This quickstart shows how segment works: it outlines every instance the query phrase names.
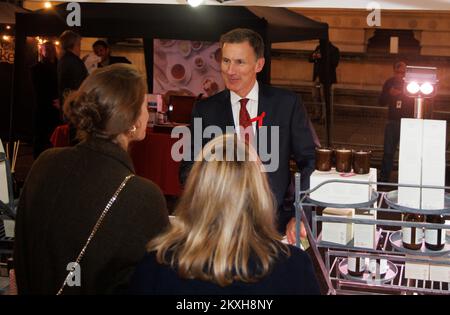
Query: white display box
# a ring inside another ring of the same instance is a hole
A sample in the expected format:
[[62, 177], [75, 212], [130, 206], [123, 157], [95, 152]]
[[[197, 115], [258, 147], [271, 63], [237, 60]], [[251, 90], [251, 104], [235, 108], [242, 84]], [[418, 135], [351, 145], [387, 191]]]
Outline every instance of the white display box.
[[[376, 185], [365, 185], [359, 184], [339, 183], [329, 183], [325, 184], [310, 194], [311, 199], [321, 202], [336, 204], [350, 204], [363, 203], [369, 201], [371, 190], [376, 190]], [[375, 168], [371, 168], [369, 174], [339, 173], [334, 168], [328, 172], [314, 171], [310, 178], [310, 188], [312, 189], [324, 182], [330, 180], [356, 181], [361, 182], [377, 182], [377, 172]]]
[[[429, 275], [429, 280], [433, 281], [450, 283], [450, 265], [444, 265], [430, 264]], [[435, 258], [435, 260], [440, 259], [449, 261], [448, 260], [448, 258]]]
[[[357, 247], [375, 249], [376, 243], [376, 224], [360, 224], [354, 223], [353, 231], [354, 233], [354, 246]], [[354, 215], [354, 219], [376, 219], [376, 215], [374, 211], [356, 209]]]
[[10, 238], [14, 238], [15, 236], [15, 222], [14, 220], [4, 219], [3, 222], [5, 234], [6, 237]]
[[[405, 278], [409, 279], [424, 280], [429, 280], [430, 276], [430, 267], [429, 263], [423, 263], [405, 261]], [[407, 258], [417, 258], [417, 256], [410, 255], [406, 255]], [[421, 258], [426, 259], [426, 257], [421, 256]]]
[[[398, 180], [398, 184], [410, 184], [419, 185], [421, 184], [422, 150], [423, 126], [423, 120], [419, 119], [402, 118], [401, 123], [399, 159]], [[420, 208], [420, 188], [402, 187], [398, 187], [398, 203], [401, 205], [412, 208]]]
[[[353, 223], [323, 222], [322, 225], [322, 241], [344, 245], [346, 245], [352, 240], [353, 236]], [[348, 208], [325, 208], [322, 213], [322, 216], [327, 216], [348, 218], [352, 218], [354, 214], [354, 209]]]
[[[445, 186], [446, 149], [446, 121], [442, 120], [423, 120], [423, 132], [422, 167], [422, 185]], [[440, 189], [422, 188], [422, 209], [444, 209], [444, 189]]]

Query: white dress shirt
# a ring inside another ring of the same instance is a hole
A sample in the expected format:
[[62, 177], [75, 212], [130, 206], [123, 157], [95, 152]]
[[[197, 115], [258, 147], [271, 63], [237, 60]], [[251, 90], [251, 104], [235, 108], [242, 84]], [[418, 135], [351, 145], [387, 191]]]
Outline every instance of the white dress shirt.
[[[255, 81], [255, 84], [246, 97], [240, 97], [239, 95], [232, 91], [230, 91], [230, 98], [232, 109], [234, 121], [235, 129], [239, 139], [240, 138], [239, 129], [239, 114], [241, 106], [240, 101], [243, 98], [247, 98], [249, 100], [246, 106], [248, 112], [251, 120], [258, 116], [258, 104], [259, 86], [257, 81]], [[252, 122], [253, 133], [256, 135], [256, 131], [257, 121]]]

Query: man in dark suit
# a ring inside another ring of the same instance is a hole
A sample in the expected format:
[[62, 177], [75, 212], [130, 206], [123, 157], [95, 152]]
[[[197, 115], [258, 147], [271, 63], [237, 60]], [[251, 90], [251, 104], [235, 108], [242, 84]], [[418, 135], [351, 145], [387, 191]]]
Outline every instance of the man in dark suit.
[[318, 45], [310, 56], [309, 61], [314, 64], [313, 71], [313, 100], [318, 103], [322, 103], [322, 107], [314, 107], [313, 119], [325, 120], [325, 111], [324, 106], [325, 102], [324, 95], [324, 87], [326, 80], [327, 74], [329, 77], [330, 85], [337, 83], [336, 69], [339, 63], [340, 57], [340, 52], [338, 48], [328, 41], [329, 62], [329, 66], [328, 68], [324, 57], [325, 49], [320, 45]]
[[88, 74], [86, 67], [80, 58], [81, 48], [81, 36], [73, 31], [68, 30], [61, 33], [60, 40], [61, 46], [63, 50], [63, 54], [58, 63], [57, 70], [58, 84], [61, 106], [63, 106], [63, 102], [66, 95], [72, 91], [77, 90]]
[[109, 46], [105, 41], [101, 40], [97, 40], [92, 46], [94, 51], [97, 56], [101, 58], [101, 62], [98, 65], [98, 67], [105, 67], [105, 66], [117, 63], [122, 63], [131, 64], [131, 63], [126, 57], [120, 56], [111, 56], [111, 54]]
[[[63, 54], [58, 63], [57, 68], [57, 75], [60, 104], [61, 108], [63, 107], [65, 99], [69, 93], [78, 89], [84, 80], [88, 76], [88, 72], [83, 62], [80, 58], [81, 48], [81, 36], [75, 32], [67, 30], [61, 34], [60, 39], [61, 46], [63, 50]], [[69, 136], [71, 145], [77, 144], [76, 135], [76, 131], [74, 127], [69, 124]]]
[[[264, 44], [261, 36], [252, 30], [244, 29], [236, 29], [224, 34], [221, 38], [222, 57], [221, 70], [226, 87], [224, 91], [199, 102], [194, 106], [191, 125], [191, 135], [200, 130], [202, 134], [206, 127], [218, 126], [223, 134], [234, 127], [239, 138], [251, 138], [266, 169], [270, 185], [278, 206], [278, 222], [280, 232], [286, 230], [290, 242], [295, 242], [295, 223], [292, 205], [286, 212], [283, 206], [283, 201], [288, 189], [291, 178], [289, 163], [291, 156], [295, 160], [302, 174], [302, 189], [309, 187], [309, 177], [314, 169], [315, 155], [315, 145], [306, 111], [296, 95], [288, 91], [260, 84], [256, 80], [257, 74], [264, 68]], [[199, 148], [192, 147], [191, 161], [183, 161], [180, 170], [181, 181], [184, 182], [196, 152]], [[211, 138], [202, 137], [202, 145], [206, 144]], [[259, 121], [252, 121], [259, 116]], [[305, 236], [304, 229], [301, 234]], [[271, 153], [269, 157], [267, 152]]]
[[45, 42], [40, 48], [39, 52], [41, 59], [39, 62], [31, 67], [31, 75], [36, 103], [33, 112], [33, 158], [35, 159], [45, 150], [52, 147], [50, 140], [51, 135], [56, 127], [61, 124], [60, 107], [58, 96], [57, 71], [57, 61], [55, 45], [51, 42]]

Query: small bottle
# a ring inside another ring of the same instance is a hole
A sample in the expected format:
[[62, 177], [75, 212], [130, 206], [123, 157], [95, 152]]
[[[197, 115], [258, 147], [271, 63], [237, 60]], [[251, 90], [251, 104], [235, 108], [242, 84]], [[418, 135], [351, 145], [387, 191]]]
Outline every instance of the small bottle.
[[[425, 229], [425, 245], [427, 249], [435, 251], [442, 250], [444, 247], [446, 242], [445, 237], [445, 230], [439, 229]], [[443, 215], [427, 215], [426, 220], [427, 223], [445, 224], [445, 220]]]
[[[409, 227], [402, 227], [402, 238], [403, 246], [408, 249], [417, 250], [421, 249], [424, 236], [423, 228]], [[420, 214], [413, 214], [409, 213], [404, 216], [403, 221], [408, 222], [424, 222], [425, 220], [424, 215]]]
[[365, 258], [361, 257], [348, 257], [348, 262], [347, 266], [348, 274], [355, 277], [362, 277], [366, 269]]

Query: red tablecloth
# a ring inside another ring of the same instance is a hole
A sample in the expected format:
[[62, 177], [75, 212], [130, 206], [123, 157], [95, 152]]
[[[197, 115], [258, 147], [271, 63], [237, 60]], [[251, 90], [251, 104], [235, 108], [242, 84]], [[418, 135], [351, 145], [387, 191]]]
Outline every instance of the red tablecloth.
[[[181, 186], [178, 180], [179, 162], [172, 161], [171, 152], [171, 146], [179, 139], [171, 139], [170, 134], [160, 133], [155, 133], [151, 128], [147, 128], [147, 134], [145, 139], [139, 142], [135, 142], [131, 144], [130, 153], [135, 169], [137, 175], [150, 179], [160, 187], [164, 194], [178, 196], [181, 194]], [[69, 145], [69, 130], [68, 125], [61, 125], [56, 128], [51, 137], [51, 141], [54, 147], [61, 147]]]
[[160, 133], [156, 133], [150, 128], [148, 128], [146, 138], [141, 141], [132, 143], [130, 152], [134, 165], [136, 173], [141, 176], [150, 179], [160, 187], [164, 194], [177, 196], [181, 194], [181, 186], [178, 179], [179, 163], [174, 161], [171, 156], [171, 146], [179, 139], [174, 139], [170, 137], [170, 134]]

